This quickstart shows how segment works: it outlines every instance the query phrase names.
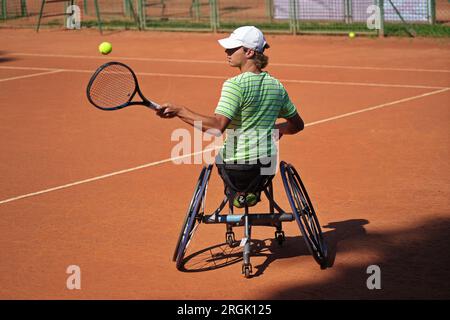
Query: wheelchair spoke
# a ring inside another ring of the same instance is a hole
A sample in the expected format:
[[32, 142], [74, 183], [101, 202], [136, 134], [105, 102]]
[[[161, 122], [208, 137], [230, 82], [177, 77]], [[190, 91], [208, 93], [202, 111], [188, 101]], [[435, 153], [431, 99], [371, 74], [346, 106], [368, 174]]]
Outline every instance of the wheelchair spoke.
[[188, 241], [185, 247], [184, 251], [185, 253], [193, 237], [193, 235], [197, 229], [199, 225], [197, 222], [194, 226], [194, 227], [190, 233], [189, 234]]
[[202, 221], [202, 217], [205, 210], [205, 202], [206, 192], [212, 166], [210, 165], [208, 168], [204, 167], [200, 175], [195, 188], [193, 197], [191, 201], [182, 231], [175, 250], [174, 257], [178, 269], [181, 270], [183, 263], [183, 259], [186, 252], [198, 227]]
[[301, 191], [295, 181], [293, 177], [291, 175], [290, 180], [293, 191], [293, 194], [297, 204], [298, 208], [299, 214], [301, 211], [300, 219], [303, 220], [303, 223], [306, 230], [305, 230], [307, 234], [307, 240], [313, 245], [315, 250], [319, 247], [315, 236], [310, 227], [310, 222], [306, 219], [310, 217], [310, 213], [309, 208], [308, 206], [303, 206], [304, 202], [300, 200], [302, 198]]
[[322, 261], [326, 258], [326, 248], [323, 240], [319, 223], [302, 182], [297, 172], [294, 167], [290, 165], [285, 165], [285, 173], [283, 177], [285, 181], [285, 187], [289, 188], [288, 196], [291, 196], [293, 203], [290, 204], [295, 206], [295, 210], [293, 211], [298, 213], [297, 219], [305, 240], [315, 259], [322, 265]]
[[307, 199], [307, 195], [302, 193], [303, 192], [301, 188], [302, 185], [300, 180], [299, 182], [299, 177], [295, 176], [296, 183], [296, 187], [304, 204], [305, 204], [304, 211], [306, 215], [308, 218], [308, 222], [309, 226], [311, 226], [312, 231], [314, 234], [316, 239], [319, 239], [321, 233], [319, 223], [315, 214], [314, 210]]
[[315, 221], [313, 216], [309, 207], [307, 207], [302, 210], [301, 220], [302, 219], [309, 237], [309, 239], [315, 247], [316, 250], [323, 250], [321, 249], [320, 240], [317, 230]]

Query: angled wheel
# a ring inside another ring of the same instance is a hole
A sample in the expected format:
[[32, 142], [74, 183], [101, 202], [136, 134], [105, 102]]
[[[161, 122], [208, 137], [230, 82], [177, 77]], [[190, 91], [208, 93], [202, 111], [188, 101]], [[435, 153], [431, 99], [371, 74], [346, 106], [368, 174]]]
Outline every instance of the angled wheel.
[[297, 171], [292, 165], [281, 162], [280, 167], [283, 182], [288, 199], [296, 220], [300, 229], [307, 246], [310, 252], [323, 270], [327, 267], [327, 247], [325, 243], [319, 222], [310, 199]]
[[176, 266], [178, 270], [182, 270], [183, 266], [183, 261], [185, 253], [195, 232], [201, 221], [203, 215], [208, 182], [212, 168], [212, 164], [203, 168], [198, 179], [195, 187], [193, 196], [189, 205], [184, 222], [182, 226], [172, 260], [176, 262]]

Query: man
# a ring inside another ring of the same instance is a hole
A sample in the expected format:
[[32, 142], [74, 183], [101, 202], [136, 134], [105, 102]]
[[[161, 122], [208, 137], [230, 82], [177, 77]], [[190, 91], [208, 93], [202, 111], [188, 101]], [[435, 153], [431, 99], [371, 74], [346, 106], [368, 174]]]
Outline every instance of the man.
[[[262, 70], [268, 65], [268, 58], [263, 52], [269, 47], [262, 32], [254, 26], [244, 26], [236, 29], [228, 38], [219, 40], [219, 44], [224, 47], [227, 57], [227, 61], [230, 66], [239, 68], [240, 74], [224, 82], [220, 99], [213, 116], [202, 115], [192, 111], [185, 107], [167, 103], [156, 113], [163, 118], [171, 118], [176, 117], [193, 126], [195, 121], [201, 121], [203, 132], [214, 128], [222, 133], [227, 129], [227, 139], [218, 159], [218, 165], [219, 171], [226, 184], [232, 184], [235, 191], [235, 206], [242, 207], [246, 202], [248, 206], [254, 205], [259, 199], [258, 189], [248, 193], [248, 187], [260, 173], [254, 170], [240, 170], [229, 170], [228, 175], [220, 165], [225, 164], [255, 164], [262, 166], [267, 159], [272, 159], [277, 152], [272, 136], [273, 129], [278, 129], [278, 139], [284, 134], [294, 134], [304, 129], [304, 123], [290, 99], [284, 87], [279, 81]], [[286, 119], [284, 123], [275, 124], [278, 117]], [[243, 193], [246, 197], [242, 198]]]

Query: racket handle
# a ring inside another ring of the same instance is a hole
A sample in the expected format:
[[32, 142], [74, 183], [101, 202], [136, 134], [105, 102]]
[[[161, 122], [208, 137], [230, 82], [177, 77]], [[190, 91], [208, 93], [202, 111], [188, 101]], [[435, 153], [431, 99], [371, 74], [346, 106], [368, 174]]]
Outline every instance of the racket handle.
[[161, 106], [157, 103], [153, 101], [149, 100], [148, 103], [148, 107], [154, 110], [158, 110], [161, 109]]

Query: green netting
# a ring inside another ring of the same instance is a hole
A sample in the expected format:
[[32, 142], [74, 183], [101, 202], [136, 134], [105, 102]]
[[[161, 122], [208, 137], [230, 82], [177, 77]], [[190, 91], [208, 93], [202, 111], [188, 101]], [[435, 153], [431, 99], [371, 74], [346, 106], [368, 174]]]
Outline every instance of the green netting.
[[251, 0], [244, 1], [240, 0], [231, 0], [227, 1], [218, 1], [219, 18], [221, 22], [231, 22], [248, 21], [267, 22], [271, 22], [271, 6], [273, 6], [273, 1]]
[[[142, 19], [144, 19], [144, 24], [146, 28], [176, 28], [211, 29], [211, 11], [212, 9], [210, 1], [206, 0], [147, 0], [143, 2], [143, 10], [144, 14]], [[140, 11], [138, 6], [138, 12]]]
[[149, 20], [178, 20], [199, 21], [197, 20], [209, 21], [210, 12], [209, 1], [203, 1], [199, 0], [197, 1], [175, 0], [146, 0], [148, 1], [143, 1], [146, 15]]
[[436, 17], [436, 22], [441, 23], [445, 23], [449, 24], [450, 22], [450, 1], [448, 0], [436, 0], [436, 14], [435, 19]]
[[0, 18], [4, 19], [13, 18], [24, 16], [25, 16], [27, 12], [26, 5], [26, 1], [22, 0], [13, 0], [9, 1], [5, 0], [0, 0]]
[[[383, 22], [386, 30], [433, 29], [433, 24], [444, 24], [450, 22], [450, 1], [444, 0], [245, 0], [77, 0], [73, 3], [81, 8], [81, 27], [99, 27], [101, 23], [105, 29], [146, 29], [197, 30], [228, 31], [242, 25], [256, 25], [265, 32], [306, 33], [324, 33], [329, 34], [354, 32], [358, 33], [377, 34], [378, 30], [368, 28], [367, 22], [374, 13], [367, 9], [375, 5], [381, 5], [384, 10]], [[0, 0], [0, 27], [36, 27], [42, 0]], [[41, 20], [42, 27], [64, 27], [67, 16], [64, 11], [71, 1], [47, 0]], [[448, 27], [444, 25], [439, 31], [447, 32]]]
[[[35, 27], [37, 22], [41, 6], [41, 0], [36, 0], [32, 1], [28, 0], [0, 0], [0, 3], [3, 2], [2, 6], [8, 10], [6, 18], [0, 21], [0, 26], [5, 27]], [[51, 24], [55, 24], [55, 18], [60, 16], [60, 22], [62, 26], [64, 20], [65, 4], [68, 1], [56, 1], [56, 2], [49, 4], [45, 13], [47, 18], [48, 16], [47, 23]], [[16, 14], [12, 15], [11, 13], [12, 9]]]
[[[133, 16], [132, 12], [136, 13], [136, 0], [129, 1], [121, 0], [97, 0], [98, 7], [100, 12], [101, 20], [106, 23], [112, 22], [112, 24], [117, 23], [120, 25], [121, 21], [124, 26], [131, 26], [135, 25], [134, 14]], [[83, 22], [93, 24], [97, 24], [97, 15], [95, 3], [93, 0], [84, 1], [82, 8], [83, 14]], [[133, 11], [130, 9], [133, 8]]]

